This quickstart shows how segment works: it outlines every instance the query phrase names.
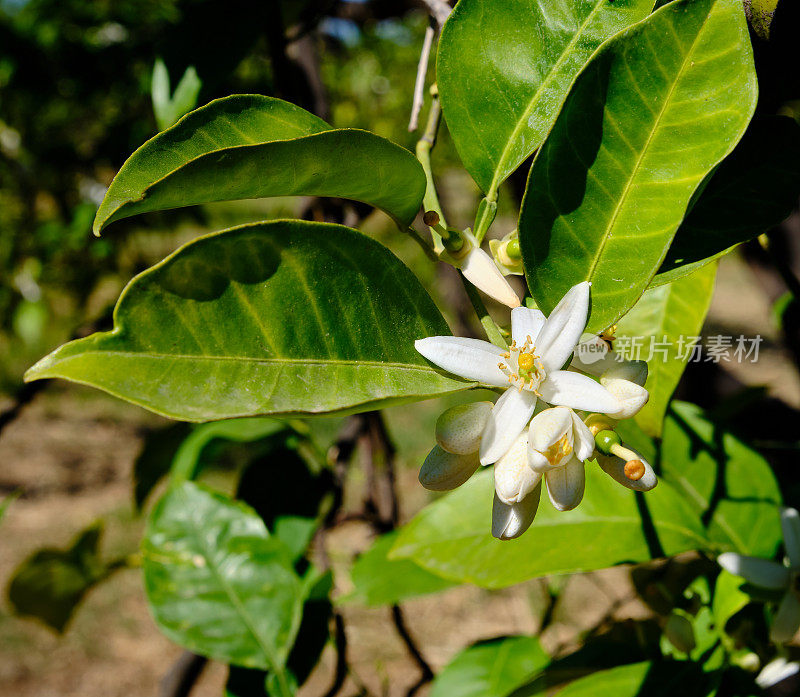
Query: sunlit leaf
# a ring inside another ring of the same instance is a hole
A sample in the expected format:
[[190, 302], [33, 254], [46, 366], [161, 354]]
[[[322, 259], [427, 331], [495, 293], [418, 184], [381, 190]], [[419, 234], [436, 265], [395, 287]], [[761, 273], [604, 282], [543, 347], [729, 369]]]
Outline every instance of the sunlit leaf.
[[525, 636], [512, 636], [475, 645], [460, 652], [436, 677], [431, 688], [430, 697], [505, 697], [546, 666], [550, 660], [549, 656], [543, 651], [537, 638]]
[[[591, 462], [586, 467], [586, 494], [580, 506], [573, 511], [559, 512], [543, 500], [532, 527], [519, 538], [509, 541], [498, 541], [490, 535], [493, 480], [492, 471], [484, 471], [472, 477], [466, 484], [429, 505], [401, 530], [389, 558], [407, 558], [435, 574], [454, 580], [491, 588], [505, 587], [539, 576], [593, 570], [624, 562], [639, 562], [651, 559], [655, 540], [649, 540], [634, 493], [618, 484]], [[643, 496], [644, 501], [659, 513], [652, 515], [657, 541], [664, 552], [671, 555], [690, 549], [704, 549], [707, 544], [699, 519], [682, 501], [682, 494], [669, 487], [660, 485]]]
[[706, 418], [700, 408], [688, 403], [673, 402], [664, 424], [661, 458], [663, 476], [678, 487], [707, 525], [709, 539], [718, 551], [734, 551], [744, 554], [769, 558], [773, 556], [782, 538], [779, 515], [781, 497], [775, 477], [764, 458], [721, 427]]
[[519, 221], [520, 239], [527, 279], [534, 298], [544, 313], [549, 313], [566, 291], [576, 283], [587, 280], [593, 283], [589, 330], [600, 331], [614, 323], [634, 304], [655, 274], [684, 215], [692, 195], [708, 173], [731, 151], [746, 129], [756, 103], [756, 83], [751, 46], [740, 0], [677, 0], [612, 39], [595, 56], [577, 80], [545, 144], [541, 147], [532, 166]]
[[638, 424], [651, 436], [659, 436], [668, 404], [684, 370], [694, 351], [694, 341], [699, 341], [703, 325], [712, 297], [717, 265], [710, 265], [674, 282], [647, 290], [630, 312], [620, 320], [616, 332], [618, 348], [625, 346], [624, 356], [648, 360], [648, 378], [645, 386], [651, 394], [648, 403], [635, 417]]
[[414, 339], [450, 333], [445, 321], [414, 275], [382, 245], [343, 226], [297, 221], [276, 221], [245, 226], [199, 238], [135, 278], [124, 291], [115, 311], [115, 329], [65, 344], [27, 371], [26, 380], [60, 377], [96, 387], [167, 416], [184, 420], [210, 420], [242, 416], [365, 410], [392, 403], [421, 399], [470, 386], [436, 372], [414, 349]]
[[291, 103], [260, 95], [236, 95], [214, 101], [194, 111], [141, 146], [125, 163], [113, 181], [97, 213], [93, 229], [97, 234], [111, 222], [136, 214], [218, 201], [294, 195], [334, 196], [361, 201], [382, 209], [404, 224], [409, 224], [419, 209], [427, 182], [420, 164], [410, 152], [372, 133], [354, 129], [333, 129], [325, 122]]
[[172, 640], [202, 655], [245, 667], [282, 670], [299, 629], [304, 598], [301, 579], [294, 572], [286, 550], [281, 542], [270, 537], [263, 522], [252, 510], [190, 482], [186, 482], [167, 492], [150, 514], [143, 543], [145, 588], [152, 613], [160, 629]]
[[356, 560], [351, 570], [351, 579], [355, 589], [348, 595], [338, 600], [339, 603], [359, 602], [369, 606], [389, 605], [398, 603], [412, 597], [441, 591], [454, 586], [452, 582], [435, 575], [407, 559], [389, 559], [388, 555], [397, 538], [397, 531], [381, 536], [371, 547]]
[[605, 39], [648, 15], [654, 0], [570, 0], [555, 3], [550, 0], [460, 0], [443, 28], [437, 59], [437, 81], [447, 125], [464, 165], [484, 192], [494, 196], [499, 186], [544, 140], [571, 85], [592, 54]]

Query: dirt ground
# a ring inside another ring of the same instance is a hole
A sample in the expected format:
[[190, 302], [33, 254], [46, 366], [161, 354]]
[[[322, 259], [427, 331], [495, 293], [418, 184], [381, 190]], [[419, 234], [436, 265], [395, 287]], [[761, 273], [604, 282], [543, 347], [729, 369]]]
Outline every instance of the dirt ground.
[[[102, 516], [107, 522], [103, 548], [107, 556], [136, 552], [144, 521], [131, 510], [131, 466], [141, 446], [144, 431], [163, 422], [156, 417], [85, 388], [57, 384], [38, 397], [0, 437], [0, 495], [21, 488], [24, 496], [12, 504], [0, 529], [0, 582], [4, 588], [14, 569], [34, 550], [44, 545], [62, 547], [83, 527]], [[139, 570], [124, 570], [91, 592], [62, 637], [33, 622], [12, 616], [5, 600], [0, 607], [0, 680], [4, 693], [18, 697], [145, 697], [159, 694], [159, 682], [183, 651], [159, 634], [147, 611]], [[542, 584], [538, 580], [496, 593], [465, 587], [409, 602], [406, 607], [407, 624], [433, 666], [442, 667], [459, 649], [477, 640], [510, 633], [536, 632], [543, 611]], [[747, 384], [767, 384], [772, 395], [800, 408], [800, 381], [783, 353], [773, 347], [778, 332], [770, 319], [770, 300], [747, 266], [734, 257], [723, 262], [709, 322], [710, 333], [763, 334], [766, 347], [758, 364], [724, 366]], [[625, 568], [570, 578], [553, 614], [554, 623], [541, 639], [551, 652], [568, 647], [580, 633], [606, 616], [618, 619], [647, 617], [648, 611], [637, 599]], [[389, 610], [346, 606], [344, 612], [347, 621], [350, 657], [358, 679], [375, 694], [399, 696], [417, 679], [417, 669], [387, 621]], [[345, 558], [370, 544], [364, 529], [355, 523], [337, 531], [330, 540], [335, 554]], [[406, 463], [399, 480], [406, 518], [426, 501], [416, 482], [415, 463]], [[201, 697], [221, 696], [226, 675], [225, 667], [212, 663], [207, 667], [192, 694]], [[320, 666], [300, 694], [310, 697], [325, 693], [333, 671], [333, 650], [327, 648]], [[346, 591], [346, 579], [337, 579], [341, 591]]]

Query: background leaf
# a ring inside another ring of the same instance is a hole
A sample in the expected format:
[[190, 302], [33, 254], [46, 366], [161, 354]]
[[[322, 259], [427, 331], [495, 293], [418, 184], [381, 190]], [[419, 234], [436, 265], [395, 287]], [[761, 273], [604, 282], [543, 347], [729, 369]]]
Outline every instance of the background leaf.
[[713, 174], [681, 225], [652, 284], [666, 283], [691, 273], [696, 269], [725, 254], [737, 245], [755, 237], [783, 221], [792, 211], [800, 194], [800, 126], [788, 116], [756, 116], [738, 145]]
[[110, 568], [100, 558], [99, 545], [103, 525], [96, 523], [81, 533], [67, 550], [46, 548], [38, 551], [20, 565], [11, 579], [8, 590], [8, 598], [16, 614], [37, 618], [58, 632], [63, 632], [81, 600], [92, 587], [108, 575]]
[[97, 234], [112, 221], [141, 213], [219, 201], [293, 195], [333, 196], [362, 201], [384, 210], [403, 224], [409, 224], [419, 210], [426, 185], [425, 176], [420, 164], [410, 152], [372, 133], [354, 129], [333, 130], [328, 124], [297, 106], [277, 99], [255, 95], [237, 95], [214, 101], [188, 115], [177, 124], [154, 137], [133, 153], [120, 170], [108, 190], [95, 218], [94, 229]]
[[735, 551], [742, 554], [772, 558], [782, 538], [779, 514], [781, 495], [770, 467], [763, 457], [706, 417], [698, 406], [682, 402], [673, 402], [665, 421], [661, 451], [661, 467], [664, 478], [680, 488], [686, 499], [703, 518], [709, 539], [718, 551]]
[[152, 614], [160, 628], [170, 639], [202, 655], [244, 667], [282, 670], [299, 628], [304, 597], [302, 583], [293, 570], [285, 548], [278, 540], [271, 539], [262, 520], [250, 509], [190, 482], [185, 482], [171, 490], [160, 500], [149, 517], [143, 544], [145, 586]]
[[181, 78], [173, 94], [171, 93], [168, 69], [160, 57], [154, 64], [151, 87], [151, 96], [154, 113], [159, 130], [163, 130], [173, 125], [184, 115], [195, 108], [202, 85], [194, 66], [188, 66]]
[[549, 136], [533, 162], [519, 220], [520, 239], [528, 284], [539, 307], [548, 314], [571, 286], [586, 279], [593, 282], [589, 331], [601, 331], [615, 322], [636, 302], [657, 270], [682, 219], [694, 191], [708, 173], [733, 149], [748, 124], [756, 102], [756, 82], [747, 27], [740, 0], [677, 0], [609, 41], [579, 76]]
[[[546, 500], [541, 503], [536, 519], [528, 532], [514, 540], [500, 542], [490, 535], [493, 482], [492, 472], [485, 470], [473, 476], [466, 484], [429, 505], [401, 530], [390, 558], [407, 558], [434, 573], [450, 579], [490, 588], [502, 588], [538, 576], [593, 570], [624, 562], [638, 562], [650, 559], [653, 540], [648, 540], [634, 493], [616, 483], [591, 462], [586, 469], [586, 494], [580, 506], [573, 511], [557, 512]], [[662, 490], [660, 486], [644, 495], [645, 502], [656, 496], [662, 497], [661, 508], [666, 515], [653, 518], [655, 533], [663, 550], [670, 555], [689, 549], [701, 549], [707, 545], [699, 519], [690, 511], [681, 508], [681, 495], [667, 486]]]
[[[710, 265], [674, 282], [647, 290], [632, 309], [620, 320], [616, 333], [618, 350], [625, 346], [624, 356], [648, 361], [648, 378], [645, 386], [650, 392], [649, 401], [634, 419], [650, 436], [659, 436], [668, 404], [686, 366], [692, 355], [692, 337], [699, 338], [712, 298], [717, 265]], [[639, 355], [637, 346], [643, 349]]]
[[338, 603], [358, 602], [369, 606], [392, 605], [417, 596], [441, 591], [453, 587], [453, 583], [433, 574], [407, 559], [391, 559], [387, 556], [397, 540], [397, 531], [379, 537], [374, 544], [356, 560], [351, 569], [351, 579], [355, 589], [339, 600]]
[[551, 661], [535, 637], [521, 636], [512, 636], [471, 646], [459, 653], [436, 677], [431, 687], [430, 697], [505, 697], [545, 667]]
[[295, 221], [277, 221], [245, 226], [199, 238], [135, 278], [124, 291], [115, 310], [115, 329], [66, 344], [30, 369], [25, 379], [61, 377], [93, 386], [167, 416], [184, 420], [209, 420], [261, 414], [315, 413], [371, 409], [381, 404], [419, 399], [468, 387], [466, 383], [440, 375], [415, 351], [413, 341], [426, 336], [449, 334], [447, 324], [413, 274], [381, 244], [343, 226]]
[[648, 15], [654, 0], [569, 0], [557, 3], [547, 0], [503, 0], [460, 0], [442, 30], [437, 59], [437, 82], [448, 129], [464, 165], [484, 192], [492, 196], [503, 181], [540, 146], [556, 117], [574, 79], [600, 44], [618, 31]]

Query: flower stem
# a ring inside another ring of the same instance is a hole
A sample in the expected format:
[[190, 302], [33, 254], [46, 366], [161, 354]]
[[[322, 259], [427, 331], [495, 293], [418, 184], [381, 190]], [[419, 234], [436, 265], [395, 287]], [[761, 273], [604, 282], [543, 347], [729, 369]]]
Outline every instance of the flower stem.
[[[423, 202], [424, 207], [426, 211], [431, 210], [438, 214], [440, 223], [443, 228], [447, 226], [435, 187], [431, 164], [431, 152], [435, 144], [441, 117], [441, 108], [438, 95], [438, 90], [434, 84], [430, 90], [432, 101], [424, 132], [416, 145], [416, 155], [424, 170], [427, 184]], [[434, 252], [438, 255], [444, 251], [442, 236], [431, 226], [430, 230], [434, 243]]]
[[507, 349], [508, 345], [498, 326], [490, 315], [475, 287], [469, 282], [465, 278], [459, 270], [459, 275], [466, 292], [478, 316], [480, 322], [490, 342], [503, 349]]

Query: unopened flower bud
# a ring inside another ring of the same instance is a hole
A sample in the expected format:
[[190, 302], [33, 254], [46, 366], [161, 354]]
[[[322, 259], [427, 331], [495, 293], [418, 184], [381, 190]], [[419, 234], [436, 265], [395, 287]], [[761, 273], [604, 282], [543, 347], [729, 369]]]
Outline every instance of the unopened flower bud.
[[689, 654], [696, 646], [696, 642], [692, 625], [688, 618], [681, 614], [674, 612], [668, 618], [664, 628], [664, 633], [666, 637], [675, 648], [684, 653]]
[[450, 453], [464, 455], [477, 452], [480, 446], [481, 437], [494, 405], [490, 402], [482, 401], [452, 407], [441, 414], [436, 423], [436, 440], [441, 447]]
[[497, 495], [501, 501], [507, 504], [519, 503], [541, 483], [542, 475], [528, 467], [528, 434], [525, 430], [516, 440], [507, 453], [496, 462], [494, 468], [495, 488]]
[[489, 243], [491, 253], [496, 263], [503, 275], [522, 275], [523, 271], [522, 256], [517, 231], [515, 230], [499, 240], [490, 240]]
[[477, 452], [466, 455], [456, 455], [448, 452], [437, 445], [432, 449], [422, 466], [419, 473], [419, 480], [424, 488], [434, 491], [448, 491], [456, 488], [468, 480], [478, 467], [479, 463]]
[[495, 492], [492, 513], [492, 535], [496, 538], [502, 540], [509, 540], [517, 538], [529, 528], [533, 521], [537, 512], [541, 496], [541, 484], [520, 502], [515, 504], [505, 504]]

